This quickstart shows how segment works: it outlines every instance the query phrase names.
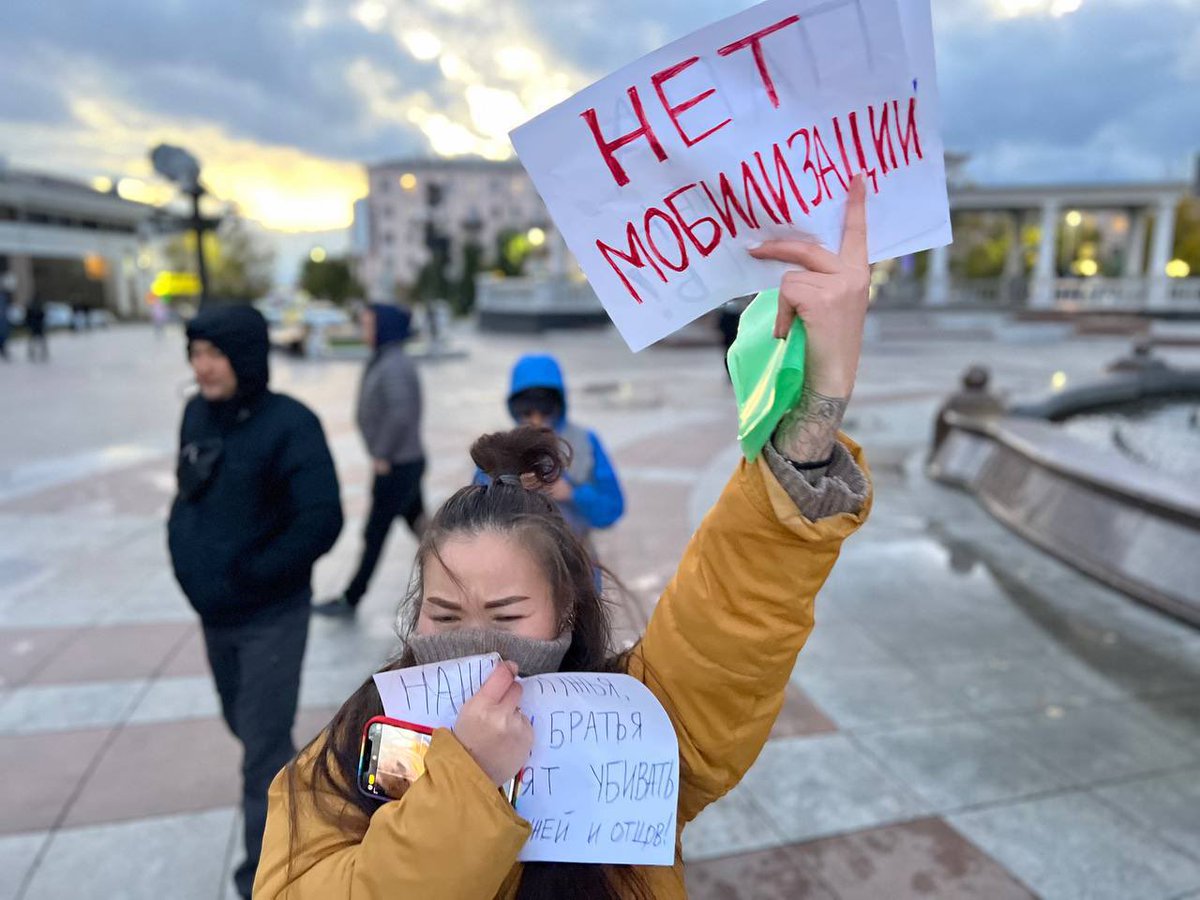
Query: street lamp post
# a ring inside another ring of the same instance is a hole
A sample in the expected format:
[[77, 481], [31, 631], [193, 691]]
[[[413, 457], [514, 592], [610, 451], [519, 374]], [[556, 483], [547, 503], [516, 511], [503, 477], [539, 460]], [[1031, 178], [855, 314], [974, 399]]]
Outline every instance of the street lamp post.
[[200, 182], [200, 166], [198, 160], [184, 149], [170, 145], [160, 144], [151, 151], [151, 162], [158, 173], [180, 187], [183, 192], [192, 198], [191, 215], [186, 224], [195, 233], [197, 272], [201, 287], [200, 306], [202, 310], [210, 299], [208, 276], [203, 247], [203, 234], [218, 227], [219, 220], [205, 219], [201, 214], [200, 199], [206, 192]]
[[192, 199], [192, 216], [189, 223], [195, 235], [196, 245], [196, 260], [201, 289], [200, 305], [202, 309], [209, 300], [209, 283], [203, 247], [204, 223], [200, 210], [200, 199], [204, 192], [202, 187], [197, 184], [193, 189], [187, 191]]

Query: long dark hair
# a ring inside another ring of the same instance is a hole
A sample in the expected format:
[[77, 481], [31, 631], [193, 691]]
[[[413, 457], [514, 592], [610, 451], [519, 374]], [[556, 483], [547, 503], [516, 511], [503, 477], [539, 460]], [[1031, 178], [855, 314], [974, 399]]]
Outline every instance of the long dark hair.
[[[555, 502], [539, 489], [554, 483], [569, 465], [569, 451], [552, 430], [527, 427], [481, 436], [471, 448], [471, 458], [491, 480], [491, 485], [463, 487], [447, 500], [424, 531], [417, 554], [415, 570], [398, 624], [402, 640], [412, 633], [418, 619], [423, 592], [422, 573], [425, 564], [450, 537], [491, 531], [513, 536], [534, 556], [550, 583], [559, 616], [560, 630], [571, 627], [572, 639], [561, 666], [562, 671], [623, 672], [624, 658], [613, 653], [608, 607], [596, 580], [596, 569], [589, 552], [562, 517]], [[370, 718], [384, 713], [373, 679], [367, 679], [340, 708], [329, 724], [286, 768], [291, 813], [290, 842], [293, 859], [298, 841], [298, 758], [312, 754], [311, 802], [316, 813], [352, 833], [362, 833], [362, 816], [369, 818], [381, 805], [355, 789], [362, 729]], [[549, 900], [566, 896], [588, 900], [616, 900], [627, 897], [650, 897], [643, 878], [630, 866], [554, 863], [525, 863], [517, 897], [521, 900]], [[416, 664], [407, 647], [383, 668], [384, 672]]]

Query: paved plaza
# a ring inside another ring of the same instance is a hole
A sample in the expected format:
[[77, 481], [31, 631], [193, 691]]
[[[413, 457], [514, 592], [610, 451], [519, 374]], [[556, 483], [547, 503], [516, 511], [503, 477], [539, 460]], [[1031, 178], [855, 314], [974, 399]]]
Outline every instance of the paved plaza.
[[[1000, 388], [1023, 398], [1045, 392], [1056, 372], [1077, 383], [1128, 351], [1128, 339], [1068, 337], [1054, 325], [954, 331], [897, 316], [872, 324], [859, 387], [845, 426], [866, 448], [876, 479], [877, 503], [870, 522], [849, 543], [817, 606], [817, 627], [798, 664], [774, 736], [746, 780], [684, 833], [690, 891], [696, 898], [1106, 898], [1136, 900], [1200, 897], [1200, 633], [1129, 601], [1022, 543], [963, 494], [928, 482], [920, 465], [937, 405], [969, 362], [990, 364]], [[53, 338], [49, 366], [0, 365], [0, 900], [58, 898], [212, 900], [233, 897], [228, 874], [238, 859], [238, 748], [220, 719], [196, 620], [172, 579], [164, 542], [179, 415], [189, 380], [180, 333], [129, 327]], [[465, 356], [421, 365], [427, 403], [428, 500], [437, 504], [471, 475], [466, 449], [474, 435], [508, 425], [503, 400], [508, 367], [520, 353], [540, 348], [560, 355], [567, 369], [573, 416], [603, 435], [628, 494], [628, 516], [601, 541], [601, 553], [634, 595], [616, 611], [622, 641], [639, 633], [691, 534], [737, 460], [731, 395], [716, 346], [659, 347], [631, 356], [612, 331], [552, 334], [540, 339], [479, 335], [464, 327], [455, 339]], [[313, 621], [296, 739], [307, 740], [395, 647], [393, 624], [416, 545], [399, 527], [357, 621]], [[367, 499], [367, 461], [351, 418], [359, 362], [275, 358], [273, 385], [302, 399], [320, 413], [338, 464], [348, 526], [315, 575], [318, 596], [340, 591], [355, 564]], [[1200, 352], [1180, 349], [1174, 359], [1200, 367]]]

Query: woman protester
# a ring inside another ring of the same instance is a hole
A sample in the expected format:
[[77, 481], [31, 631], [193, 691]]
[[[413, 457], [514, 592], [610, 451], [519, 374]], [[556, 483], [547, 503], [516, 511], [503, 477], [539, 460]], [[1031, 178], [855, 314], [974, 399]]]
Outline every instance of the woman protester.
[[514, 777], [530, 756], [533, 728], [520, 709], [521, 676], [558, 671], [624, 672], [646, 683], [670, 716], [680, 747], [678, 829], [737, 784], [765, 746], [796, 659], [812, 628], [815, 597], [838, 558], [841, 544], [865, 520], [870, 504], [869, 478], [858, 446], [837, 432], [857, 373], [868, 292], [864, 186], [860, 177], [852, 186], [841, 250], [835, 254], [810, 241], [771, 241], [751, 251], [753, 257], [802, 267], [783, 276], [775, 333], [783, 338], [797, 314], [807, 326], [808, 363], [804, 393], [755, 463], [742, 462], [694, 537], [638, 644], [614, 656], [606, 608], [593, 577], [592, 561], [548, 494], [566, 465], [553, 432], [528, 428], [479, 438], [471, 455], [493, 483], [459, 489], [432, 519], [418, 550], [405, 650], [388, 670], [497, 650], [505, 661], [460, 712], [454, 728], [436, 730], [425, 759], [426, 771], [396, 800], [380, 803], [355, 790], [359, 743], [365, 722], [384, 711], [370, 679], [345, 703], [328, 726], [274, 781], [255, 898], [398, 898], [402, 897], [603, 898], [686, 896], [682, 858], [669, 868], [516, 861], [532, 830], [497, 789]]

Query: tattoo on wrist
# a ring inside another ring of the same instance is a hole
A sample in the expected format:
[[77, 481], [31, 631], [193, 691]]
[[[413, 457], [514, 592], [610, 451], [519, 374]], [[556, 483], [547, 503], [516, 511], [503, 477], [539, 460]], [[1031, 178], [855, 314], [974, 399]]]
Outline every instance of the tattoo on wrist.
[[805, 387], [796, 406], [785, 414], [775, 432], [774, 443], [777, 450], [787, 458], [801, 463], [828, 459], [832, 455], [837, 433], [841, 425], [848, 403], [847, 399], [829, 397]]

